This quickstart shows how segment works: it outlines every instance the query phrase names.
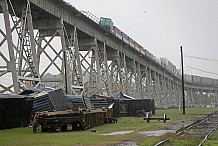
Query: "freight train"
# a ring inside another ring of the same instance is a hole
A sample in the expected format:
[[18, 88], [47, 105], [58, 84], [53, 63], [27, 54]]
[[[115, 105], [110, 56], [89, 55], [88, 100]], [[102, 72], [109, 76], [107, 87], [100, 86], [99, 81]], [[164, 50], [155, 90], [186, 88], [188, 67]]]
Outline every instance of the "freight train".
[[99, 23], [100, 25], [108, 30], [118, 38], [122, 41], [129, 45], [133, 48], [140, 53], [158, 64], [167, 70], [174, 75], [180, 77], [179, 71], [177, 70], [175, 65], [170, 62], [167, 58], [160, 58], [160, 59], [155, 56], [151, 53], [145, 48], [141, 45], [135, 41], [128, 35], [124, 32], [119, 29], [118, 27], [114, 26], [114, 25], [113, 21], [109, 18], [107, 18], [101, 17]]
[[[145, 48], [141, 45], [135, 41], [129, 36], [124, 32], [119, 29], [118, 27], [114, 26], [114, 24], [110, 18], [107, 18], [101, 17], [99, 22], [99, 26], [100, 25], [105, 28], [122, 41], [129, 45], [137, 51], [154, 62], [158, 64], [167, 70], [172, 74], [180, 78], [181, 78], [181, 73], [180, 69], [177, 69], [175, 65], [170, 61], [166, 58], [158, 58], [151, 53]], [[184, 78], [186, 83], [191, 83], [201, 85], [214, 86], [218, 86], [218, 80], [216, 79], [209, 78], [192, 75], [188, 75], [186, 74]]]

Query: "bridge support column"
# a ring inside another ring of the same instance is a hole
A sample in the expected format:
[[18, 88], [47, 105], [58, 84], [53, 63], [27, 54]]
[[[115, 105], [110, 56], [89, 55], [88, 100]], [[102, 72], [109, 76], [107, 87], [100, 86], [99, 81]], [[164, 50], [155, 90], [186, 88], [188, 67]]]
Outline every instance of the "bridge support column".
[[164, 100], [164, 92], [165, 94], [164, 89], [164, 79], [163, 75], [161, 75], [160, 82], [160, 94], [161, 92], [160, 97], [160, 103], [159, 107], [162, 108], [163, 108]]
[[112, 91], [110, 87], [111, 87], [111, 81], [109, 75], [109, 70], [107, 60], [107, 55], [106, 46], [104, 42], [103, 46], [103, 50], [102, 51], [103, 57], [100, 58], [103, 58], [102, 65], [101, 64], [102, 73], [105, 73], [101, 76], [103, 76], [104, 87], [106, 91], [107, 96], [108, 95], [112, 95]]
[[[125, 93], [126, 91], [129, 92], [129, 85], [128, 87], [129, 80], [126, 80], [126, 77], [128, 70], [127, 68], [121, 67], [123, 66], [121, 65], [126, 66], [125, 57], [122, 58], [122, 56], [119, 51], [115, 51], [113, 57], [111, 64], [108, 66], [110, 66], [109, 70], [110, 68], [110, 80], [112, 88], [110, 89], [112, 89], [112, 93], [114, 94], [118, 92], [123, 90], [124, 88], [124, 93], [127, 94], [129, 93]], [[111, 54], [107, 54], [112, 56], [112, 52]]]
[[156, 97], [157, 95], [156, 100], [156, 102], [155, 100], [156, 105], [160, 105], [161, 101], [161, 94], [160, 81], [160, 75], [157, 71], [156, 73], [156, 79], [155, 77], [156, 81], [156, 87], [157, 91], [155, 92], [157, 92]]
[[63, 21], [61, 21], [61, 25], [62, 25], [61, 29], [58, 29], [58, 32], [61, 38], [61, 47], [62, 47], [61, 49], [63, 54], [62, 59], [63, 57], [62, 66], [62, 73], [65, 85], [64, 86], [65, 92], [66, 94], [70, 94], [72, 93], [71, 89], [72, 90], [70, 82], [71, 78], [70, 77], [70, 72], [67, 60], [66, 54], [67, 46], [65, 41], [65, 37], [64, 26]]
[[195, 92], [196, 96], [197, 106], [200, 107], [201, 106], [200, 102], [201, 104], [201, 98], [200, 93], [198, 89], [194, 89], [197, 90]]
[[156, 70], [152, 70], [152, 85], [153, 99], [157, 101], [158, 101], [158, 97], [157, 94], [158, 90], [157, 86], [158, 82], [157, 84], [157, 79]]
[[122, 75], [123, 79], [122, 77], [123, 83], [123, 90], [126, 95], [128, 92], [128, 77], [127, 79], [128, 74], [126, 62], [126, 57], [127, 56], [123, 55], [122, 60]]
[[[100, 70], [100, 66], [99, 51], [98, 44], [96, 39], [95, 39], [93, 40], [92, 40], [94, 44], [95, 45], [91, 47], [92, 53], [90, 68], [90, 74], [89, 83], [89, 87], [92, 87], [88, 89], [90, 90], [89, 91], [93, 90], [92, 94], [96, 94], [98, 93], [102, 94], [102, 84]], [[92, 96], [90, 93], [89, 96]]]
[[[40, 79], [38, 62], [36, 52], [36, 47], [34, 35], [32, 19], [31, 10], [29, 1], [28, 1], [23, 5], [20, 18], [18, 21], [17, 13], [16, 15], [12, 10], [14, 16], [11, 17], [14, 24], [14, 27], [17, 33], [18, 41], [15, 49], [16, 51], [16, 58], [15, 56], [17, 67], [16, 65], [18, 77], [20, 85], [22, 85], [23, 89], [31, 87], [38, 87], [40, 84]], [[13, 6], [11, 6], [12, 8], [13, 10]]]
[[151, 93], [151, 98], [154, 99], [155, 99], [155, 91], [154, 93], [155, 89], [155, 80], [154, 71], [150, 69], [149, 75], [150, 77], [150, 87], [151, 91], [150, 89]]
[[200, 102], [201, 106], [205, 107], [204, 106], [207, 104], [205, 102], [204, 91], [205, 90], [201, 89], [201, 93], [200, 94], [201, 97], [200, 100], [201, 98]]
[[[4, 90], [0, 92], [4, 93], [5, 91], [13, 93], [13, 92], [18, 94], [20, 91], [20, 87], [18, 81], [18, 75], [16, 69], [15, 58], [13, 46], [12, 35], [12, 31], [10, 25], [10, 17], [8, 9], [8, 5], [6, 0], [0, 0], [0, 6], [2, 7], [4, 19], [4, 24], [6, 32], [4, 33], [2, 29], [0, 29], [0, 32], [3, 36], [4, 37], [2, 41], [1, 39], [0, 46], [0, 52], [1, 56], [5, 62], [4, 61], [4, 65], [2, 64], [0, 64], [2, 69], [0, 76], [1, 81], [0, 82], [0, 87]], [[2, 83], [4, 76], [8, 74], [10, 74], [13, 84], [11, 85], [7, 85]], [[7, 58], [2, 52], [2, 46], [5, 41], [7, 41], [7, 47], [9, 54], [9, 61]]]
[[168, 102], [167, 89], [167, 83], [165, 82], [167, 82], [165, 77], [163, 74], [162, 78], [162, 82], [163, 86], [162, 84], [163, 88], [163, 95], [162, 93], [163, 97], [162, 99], [164, 100], [162, 100], [164, 108], [168, 107]]
[[171, 106], [170, 105], [169, 93], [170, 89], [169, 91], [169, 85], [168, 80], [169, 82], [168, 78], [165, 77], [164, 79], [165, 85], [165, 92], [166, 104], [165, 104], [167, 108]]
[[136, 99], [140, 98], [140, 93], [138, 92], [139, 90], [139, 82], [140, 80], [138, 78], [137, 63], [134, 59], [134, 63], [133, 61], [134, 64], [133, 66], [134, 78], [134, 86], [135, 86], [132, 96], [136, 98]]
[[190, 93], [189, 95], [190, 92], [188, 87], [186, 87], [185, 90], [186, 102], [185, 102], [187, 107], [191, 106], [190, 105]]
[[148, 98], [147, 81], [147, 77], [146, 79], [147, 75], [147, 67], [146, 66], [142, 66], [141, 69], [141, 93], [143, 97], [144, 98]]
[[[55, 88], [64, 88], [67, 93], [71, 95], [71, 82], [70, 67], [69, 62], [67, 58], [67, 48], [69, 45], [66, 41], [66, 32], [64, 31], [65, 27], [62, 20], [58, 19], [54, 19], [49, 21], [38, 21], [37, 25], [36, 26], [38, 29], [38, 37], [36, 38], [37, 50], [37, 57], [36, 57], [38, 61], [37, 64], [39, 66], [40, 70], [40, 75], [42, 82], [45, 86], [49, 86]], [[58, 41], [61, 45], [59, 46], [55, 46], [54, 41], [57, 43]], [[48, 73], [53, 73], [55, 74], [50, 74], [47, 78]]]
[[77, 29], [75, 26], [73, 29], [72, 27], [72, 32], [69, 33], [67, 38], [65, 38], [65, 40], [67, 47], [66, 53], [68, 66], [69, 71], [69, 75], [68, 75], [70, 79], [68, 81], [68, 85], [71, 89], [72, 90], [71, 94], [81, 95], [83, 91], [84, 86], [83, 85], [83, 78], [81, 64], [80, 59], [79, 44], [77, 34]]
[[145, 70], [145, 75], [146, 83], [146, 87], [147, 99], [151, 98], [150, 87], [149, 73], [149, 69], [146, 65]]
[[172, 89], [173, 101], [173, 105], [174, 109], [177, 105], [176, 106], [177, 102], [176, 104], [177, 101], [176, 90], [176, 82], [173, 82], [172, 80]]
[[173, 107], [174, 106], [174, 102], [173, 89], [173, 85], [172, 80], [168, 79], [169, 89], [169, 90], [168, 94], [170, 103], [169, 102], [170, 107]]
[[148, 98], [152, 99], [153, 98], [152, 94], [152, 90], [151, 85], [152, 85], [151, 72], [150, 68], [147, 67], [147, 78], [146, 76], [147, 82], [147, 86], [148, 94]]
[[136, 94], [137, 88], [137, 76], [136, 61], [134, 60], [128, 60], [127, 63], [128, 73], [128, 77], [129, 81], [128, 79], [129, 89], [129, 95], [137, 98], [136, 95], [137, 97], [137, 92]]
[[192, 103], [191, 101], [191, 106], [192, 108], [195, 104], [193, 97], [193, 92], [191, 87], [190, 90], [190, 95]]
[[199, 101], [200, 100], [199, 93], [198, 89], [193, 88], [195, 89], [193, 89], [194, 93], [194, 97], [195, 103], [195, 107], [199, 107], [200, 106]]
[[142, 81], [141, 68], [141, 64], [139, 63], [137, 63], [137, 75], [136, 80], [137, 78], [137, 84], [136, 82], [137, 88], [136, 87], [137, 90], [136, 91], [138, 99], [142, 99], [143, 98], [142, 89]]
[[181, 108], [181, 102], [182, 104], [181, 99], [181, 89], [178, 83], [176, 83], [176, 106], [180, 108], [179, 109]]

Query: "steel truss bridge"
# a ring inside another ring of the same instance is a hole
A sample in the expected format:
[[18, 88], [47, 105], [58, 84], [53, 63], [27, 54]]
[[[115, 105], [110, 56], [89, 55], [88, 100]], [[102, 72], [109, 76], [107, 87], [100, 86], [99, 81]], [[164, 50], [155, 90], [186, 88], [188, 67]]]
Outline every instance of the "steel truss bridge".
[[[102, 94], [110, 96], [120, 91], [130, 96], [138, 98], [154, 98], [157, 107], [180, 107], [182, 98], [181, 83], [180, 77], [174, 75], [157, 63], [143, 55], [128, 44], [120, 39], [103, 27], [98, 24], [98, 20], [89, 13], [80, 12], [76, 8], [62, 0], [0, 0], [0, 12], [4, 19], [1, 20], [0, 37], [0, 88], [2, 93], [9, 92], [14, 93], [18, 93], [28, 87], [42, 87], [48, 84], [55, 88], [63, 88], [67, 94], [81, 94], [84, 87], [83, 95], [89, 96], [96, 94]], [[211, 84], [204, 84], [203, 82], [195, 83], [191, 80], [185, 82], [186, 106], [204, 106], [218, 103], [217, 90], [218, 81], [214, 79]]]

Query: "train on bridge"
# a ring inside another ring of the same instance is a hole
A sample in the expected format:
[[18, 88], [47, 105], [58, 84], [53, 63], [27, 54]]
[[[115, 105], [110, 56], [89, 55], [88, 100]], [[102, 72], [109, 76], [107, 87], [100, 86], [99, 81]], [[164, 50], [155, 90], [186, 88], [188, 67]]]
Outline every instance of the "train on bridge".
[[133, 39], [127, 34], [114, 25], [114, 23], [111, 18], [108, 18], [100, 17], [100, 19], [96, 18], [98, 17], [94, 17], [92, 16], [94, 15], [87, 11], [82, 11], [86, 16], [90, 18], [90, 19], [94, 18], [98, 21], [94, 21], [99, 24], [101, 26], [107, 29], [108, 30], [118, 38], [122, 41], [130, 46], [136, 50], [144, 56], [148, 58], [157, 63], [166, 69], [174, 75], [181, 77], [180, 69], [176, 69], [176, 66], [170, 61], [167, 58], [163, 57], [159, 59], [159, 58], [154, 55], [146, 48], [145, 48], [139, 43]]

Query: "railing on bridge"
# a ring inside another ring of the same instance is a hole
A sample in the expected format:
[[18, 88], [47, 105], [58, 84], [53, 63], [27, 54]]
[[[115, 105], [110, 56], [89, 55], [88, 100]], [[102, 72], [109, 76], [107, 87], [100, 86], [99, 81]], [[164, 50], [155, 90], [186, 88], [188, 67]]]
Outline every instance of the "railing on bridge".
[[96, 23], [99, 24], [100, 19], [96, 16], [90, 12], [88, 11], [81, 11], [81, 13], [82, 13], [90, 19]]

